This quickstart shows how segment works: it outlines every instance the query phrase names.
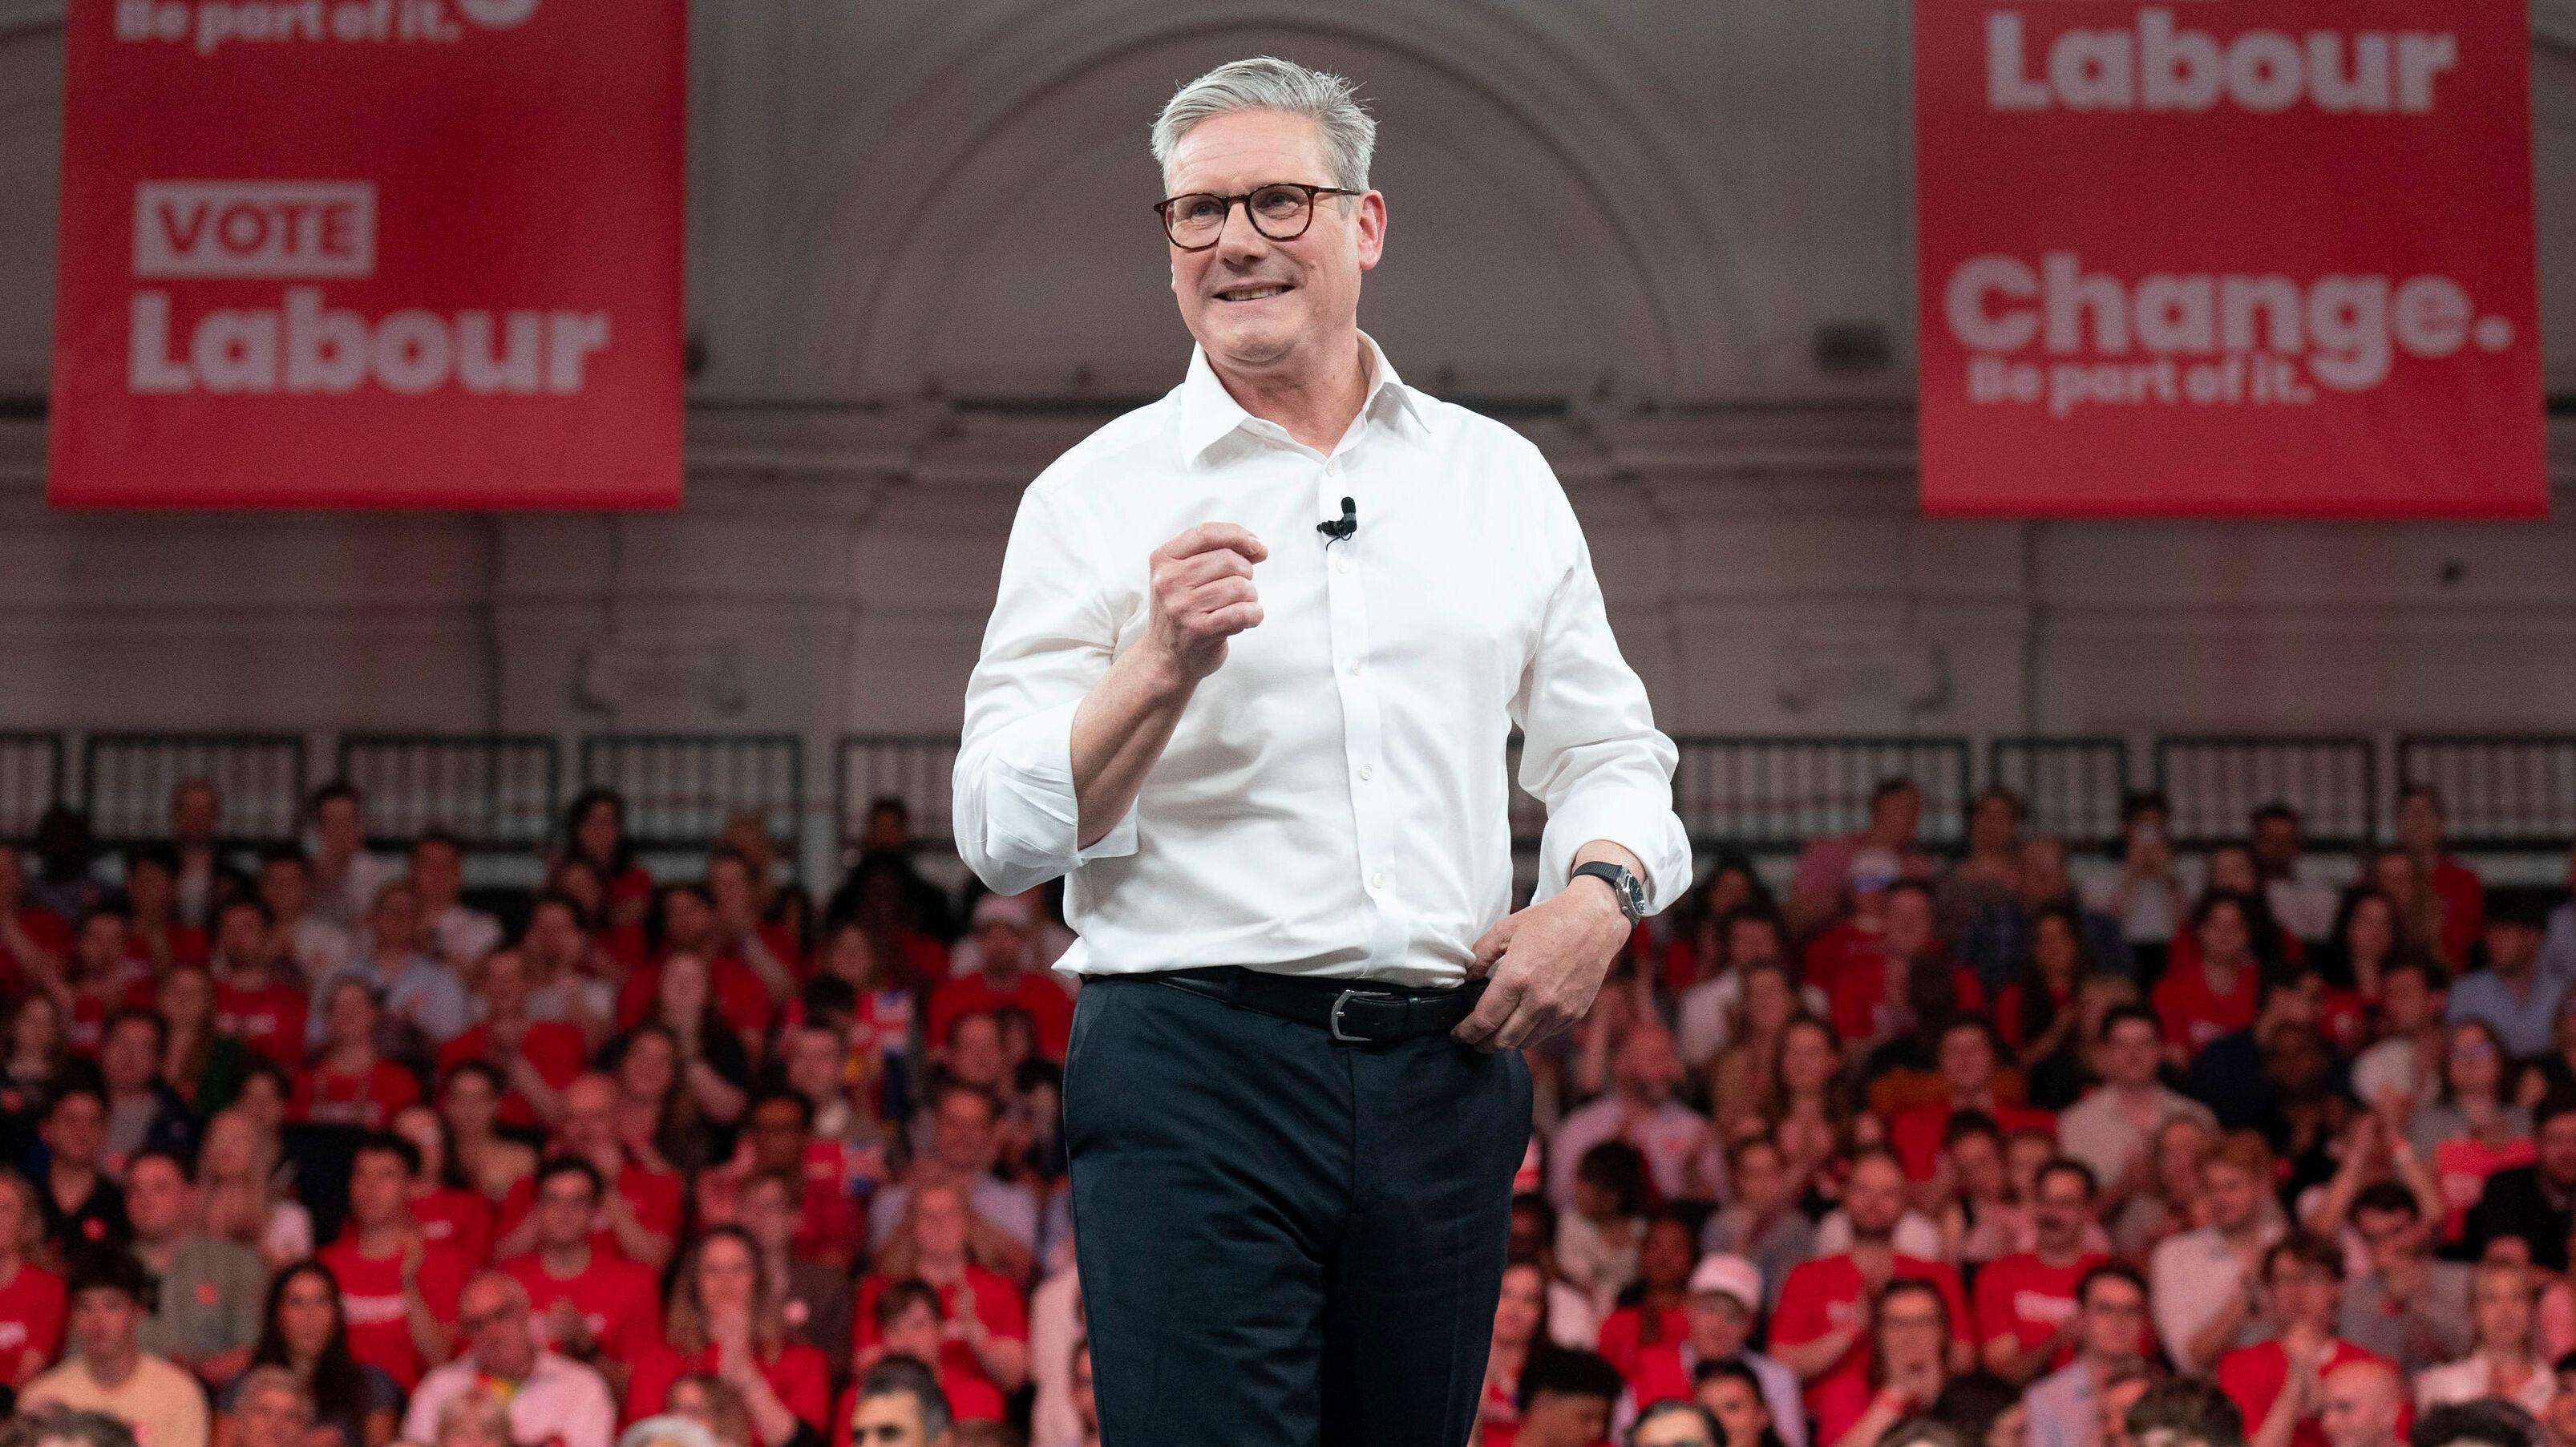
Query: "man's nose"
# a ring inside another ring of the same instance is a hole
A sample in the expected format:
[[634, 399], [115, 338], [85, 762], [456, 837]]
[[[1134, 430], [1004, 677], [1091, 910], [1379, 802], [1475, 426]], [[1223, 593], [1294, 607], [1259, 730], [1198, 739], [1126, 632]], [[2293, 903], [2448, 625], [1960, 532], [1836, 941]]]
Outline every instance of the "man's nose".
[[1249, 200], [1230, 204], [1220, 235], [1217, 251], [1219, 257], [1228, 260], [1255, 258], [1265, 255], [1272, 245], [1270, 239], [1262, 235], [1252, 222]]

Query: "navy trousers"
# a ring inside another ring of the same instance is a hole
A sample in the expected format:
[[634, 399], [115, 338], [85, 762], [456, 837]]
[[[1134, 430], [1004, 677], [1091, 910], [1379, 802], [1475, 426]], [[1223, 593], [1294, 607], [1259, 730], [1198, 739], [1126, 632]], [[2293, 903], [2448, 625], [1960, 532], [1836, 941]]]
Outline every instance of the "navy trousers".
[[1337, 1042], [1324, 1030], [1132, 976], [1094, 976], [1079, 992], [1062, 1095], [1075, 1245], [1103, 1447], [1464, 1447], [1474, 1429], [1508, 1236], [1510, 1189], [1529, 1137], [1531, 1084], [1519, 1052], [1485, 1053], [1440, 1033], [1376, 1045]]

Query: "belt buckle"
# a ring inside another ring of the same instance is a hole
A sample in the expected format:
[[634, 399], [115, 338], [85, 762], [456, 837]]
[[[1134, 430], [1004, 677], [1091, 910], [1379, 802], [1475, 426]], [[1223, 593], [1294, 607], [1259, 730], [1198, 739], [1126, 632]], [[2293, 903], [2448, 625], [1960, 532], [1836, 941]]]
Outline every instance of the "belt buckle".
[[1331, 1036], [1334, 1040], [1349, 1043], [1379, 1043], [1370, 1037], [1348, 1034], [1342, 1028], [1341, 1020], [1344, 1007], [1354, 998], [1373, 999], [1393, 999], [1401, 998], [1391, 993], [1365, 991], [1354, 987], [1345, 989], [1336, 998], [1329, 1013], [1328, 1020]]

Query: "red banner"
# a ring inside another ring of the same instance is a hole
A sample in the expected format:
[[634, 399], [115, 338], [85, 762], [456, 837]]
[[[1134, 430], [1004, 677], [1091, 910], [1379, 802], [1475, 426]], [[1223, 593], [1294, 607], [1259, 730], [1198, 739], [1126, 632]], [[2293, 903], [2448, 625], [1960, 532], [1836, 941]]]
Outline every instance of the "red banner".
[[1919, 293], [1919, 405], [1923, 507], [1932, 514], [2538, 516], [2546, 502], [2530, 139], [2527, 17], [2523, 0], [2192, 0], [2161, 5], [2087, 0], [1917, 0], [1914, 6]]
[[669, 507], [681, 484], [684, 0], [70, 0], [67, 19], [65, 130], [48, 496], [72, 505], [427, 507]]

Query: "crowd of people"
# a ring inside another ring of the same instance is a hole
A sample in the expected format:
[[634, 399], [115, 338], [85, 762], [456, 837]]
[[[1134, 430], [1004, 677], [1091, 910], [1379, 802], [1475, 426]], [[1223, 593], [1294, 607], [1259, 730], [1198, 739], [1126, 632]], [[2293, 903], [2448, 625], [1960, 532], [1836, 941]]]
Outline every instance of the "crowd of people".
[[[757, 821], [739, 820], [707, 858], [656, 874], [633, 855], [613, 792], [577, 799], [532, 894], [467, 891], [465, 846], [433, 831], [398, 855], [370, 851], [364, 797], [342, 784], [315, 793], [300, 842], [249, 855], [224, 844], [221, 798], [201, 782], [176, 791], [167, 838], [100, 858], [70, 810], [0, 858], [0, 1391], [126, 1422], [144, 1447], [604, 1447], [646, 1420], [708, 1447], [1097, 1447], [1057, 1105], [1077, 983], [1048, 969], [1070, 943], [1054, 884], [1020, 896], [948, 892], [919, 869], [900, 801], [875, 806], [854, 867], [820, 900], [797, 888]], [[2009, 790], [1977, 797], [1956, 859], [1923, 846], [1921, 790], [1889, 779], [1856, 834], [1814, 839], [1778, 877], [1721, 854], [1676, 907], [1640, 926], [1581, 1025], [1530, 1050], [1535, 1113], [1492, 1330], [1479, 1447], [1881, 1447], [1947, 1431], [1968, 1447], [2131, 1447], [2135, 1410], [2170, 1397], [2231, 1408], [2254, 1447], [2393, 1447], [2421, 1411], [2494, 1398], [2554, 1447], [2576, 1447], [2576, 1288], [2567, 1279], [2576, 1168], [2576, 904], [2498, 890], [2445, 851], [2439, 797], [2408, 792], [2395, 844], [2334, 870], [2305, 852], [2295, 811], [2264, 808], [2242, 841], [2189, 857], [2168, 842], [2164, 801], [2136, 795], [2107, 854], [2033, 834]]]

